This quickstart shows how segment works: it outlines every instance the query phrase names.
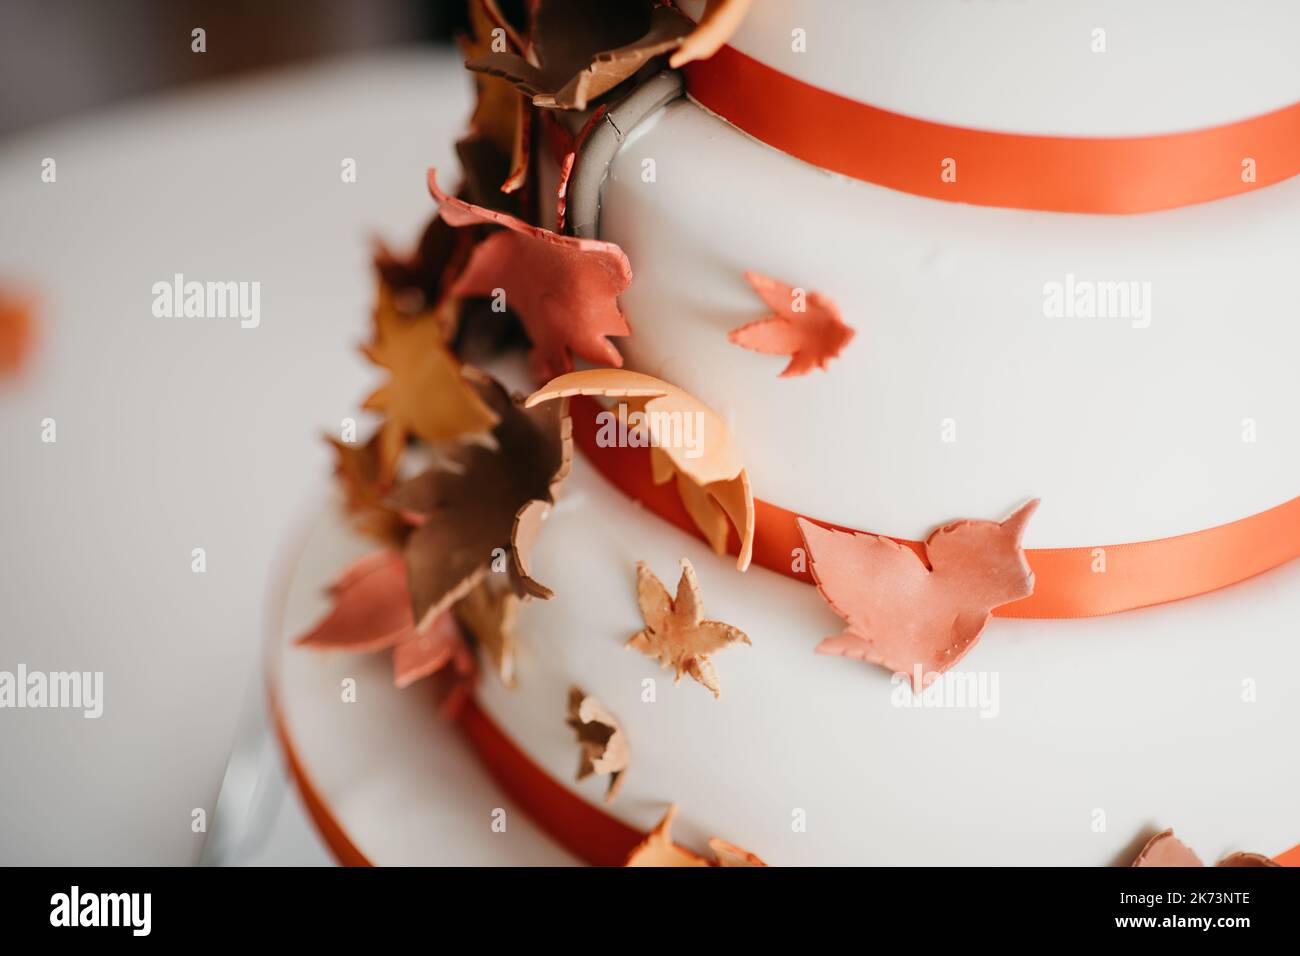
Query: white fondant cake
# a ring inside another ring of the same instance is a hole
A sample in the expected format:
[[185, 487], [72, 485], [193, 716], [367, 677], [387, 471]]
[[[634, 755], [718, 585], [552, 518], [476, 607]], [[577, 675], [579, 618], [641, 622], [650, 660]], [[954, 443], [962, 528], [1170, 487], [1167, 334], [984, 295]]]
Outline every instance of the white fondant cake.
[[[955, 517], [1000, 517], [1028, 496], [1044, 501], [1026, 533], [1026, 547], [1079, 547], [1145, 540], [1190, 532], [1250, 516], [1296, 496], [1300, 481], [1300, 375], [1300, 308], [1294, 304], [1294, 263], [1300, 260], [1300, 178], [1246, 196], [1141, 216], [1100, 216], [985, 208], [918, 197], [829, 174], [754, 141], [691, 103], [679, 100], [634, 132], [613, 163], [602, 197], [599, 237], [619, 243], [633, 264], [634, 282], [620, 300], [634, 334], [619, 343], [630, 367], [670, 380], [701, 398], [726, 419], [744, 452], [757, 497], [820, 519], [914, 540]], [[743, 277], [748, 268], [831, 298], [857, 335], [825, 372], [778, 380], [786, 359], [739, 349], [726, 333], [767, 313]], [[1132, 314], [1092, 318], [1051, 315], [1049, 283], [1069, 283], [1138, 283]], [[642, 181], [643, 159], [655, 160], [655, 182]]]
[[[1300, 101], [1300, 6], [1287, 0], [828, 0], [756, 0], [729, 43], [738, 50], [804, 82], [885, 109], [931, 121], [994, 131], [1070, 136], [1136, 136], [1196, 129], [1266, 112]], [[697, 19], [705, 0], [682, 0], [680, 7]]]
[[[971, 206], [915, 196], [825, 172], [752, 139], [688, 99], [675, 101], [626, 134], [601, 190], [597, 234], [626, 252], [635, 278], [618, 300], [633, 333], [617, 341], [628, 368], [672, 382], [719, 412], [742, 451], [755, 498], [825, 521], [914, 540], [957, 518], [1002, 518], [1027, 498], [1043, 499], [1023, 541], [1028, 548], [1109, 546], [1195, 532], [1257, 514], [1300, 495], [1300, 326], [1291, 279], [1300, 256], [1300, 177], [1234, 198], [1141, 215], [1086, 215]], [[1110, 864], [1130, 862], [1147, 835], [1168, 825], [1209, 860], [1240, 849], [1274, 855], [1300, 842], [1300, 763], [1290, 738], [1300, 722], [1300, 560], [1216, 592], [1144, 610], [1078, 620], [991, 620], [971, 654], [919, 699], [881, 667], [814, 653], [817, 643], [844, 628], [815, 588], [756, 565], [747, 572], [624, 495], [579, 455], [530, 557], [530, 570], [556, 597], [522, 604], [515, 689], [485, 674], [476, 695], [483, 709], [553, 780], [598, 806], [607, 780], [573, 781], [578, 749], [563, 716], [570, 687], [582, 686], [621, 721], [633, 758], [608, 813], [644, 831], [677, 802], [676, 840], [696, 848], [718, 835], [776, 864]], [[1039, 3], [909, 0], [757, 3], [731, 42], [738, 50], [820, 88], [918, 118], [988, 130], [1075, 136], [1148, 135], [1240, 120], [1300, 101], [1300, 7], [1280, 2]], [[642, 561], [671, 589], [684, 557], [697, 569], [706, 615], [740, 627], [753, 641], [715, 654], [720, 699], [689, 678], [680, 683], [623, 642], [643, 626], [635, 595], [635, 566]], [[727, 332], [769, 313], [743, 276], [748, 269], [828, 297], [856, 336], [824, 371], [778, 379], [786, 359], [732, 345]], [[1118, 305], [1112, 314], [1088, 314], [1086, 291]], [[805, 30], [806, 53], [790, 52], [791, 30]], [[1089, 50], [1093, 29], [1105, 30], [1106, 53]], [[401, 861], [427, 858], [408, 845]]]

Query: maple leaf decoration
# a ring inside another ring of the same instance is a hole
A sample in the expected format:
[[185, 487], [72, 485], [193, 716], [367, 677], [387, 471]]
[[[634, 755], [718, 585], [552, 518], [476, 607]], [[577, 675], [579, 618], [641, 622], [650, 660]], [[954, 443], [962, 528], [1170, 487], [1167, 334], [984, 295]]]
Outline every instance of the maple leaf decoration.
[[671, 828], [678, 806], [670, 805], [661, 821], [629, 855], [624, 865], [630, 867], [767, 867], [762, 860], [748, 851], [716, 838], [709, 839], [709, 845], [715, 855], [715, 863], [677, 845], [672, 841]]
[[653, 58], [678, 48], [696, 28], [692, 20], [671, 6], [651, 0], [538, 0], [534, 8], [526, 57], [516, 52], [493, 52], [471, 58], [465, 65], [472, 71], [504, 78], [532, 100], [533, 105], [548, 109], [585, 110], [590, 101], [605, 94], [630, 77]]
[[384, 420], [380, 434], [379, 457], [381, 478], [386, 482], [391, 481], [408, 436], [413, 434], [428, 443], [435, 444], [486, 431], [497, 422], [497, 417], [462, 376], [460, 364], [444, 344], [446, 331], [435, 312], [409, 318], [397, 311], [392, 291], [381, 284], [374, 314], [375, 340], [362, 348], [368, 359], [390, 371], [389, 380], [366, 399], [362, 408], [383, 412]]
[[[470, 134], [457, 144], [457, 150], [473, 188], [473, 199], [496, 208], [502, 203], [490, 197], [516, 193], [526, 183], [530, 154], [532, 113], [528, 98], [518, 92], [511, 81], [479, 71], [476, 78], [476, 104], [469, 122]], [[470, 61], [493, 56], [493, 33], [498, 30], [510, 56], [518, 56], [524, 43], [501, 13], [495, 0], [469, 0], [470, 36], [460, 38], [463, 59]]]
[[569, 469], [572, 455], [571, 424], [565, 405], [529, 411], [513, 400], [501, 385], [484, 377], [473, 385], [500, 421], [491, 434], [495, 447], [466, 443], [447, 453], [446, 460], [393, 489], [387, 503], [417, 524], [404, 545], [416, 622], [422, 623], [437, 616], [466, 595], [484, 579], [496, 555], [509, 553], [509, 582], [517, 595], [550, 598], [552, 592], [531, 577], [527, 552]]
[[494, 587], [485, 579], [454, 605], [455, 615], [462, 628], [473, 636], [478, 647], [482, 649], [496, 674], [504, 686], [511, 688], [516, 687], [516, 641], [514, 630], [520, 599], [508, 588]]
[[637, 601], [646, 627], [631, 637], [625, 645], [656, 659], [661, 666], [675, 670], [675, 685], [687, 674], [712, 692], [716, 699], [720, 694], [720, 686], [711, 662], [711, 655], [735, 643], [751, 644], [749, 637], [738, 628], [720, 621], [703, 619], [703, 607], [695, 572], [689, 560], [681, 559], [682, 570], [675, 599], [642, 561], [637, 564]]
[[437, 183], [435, 170], [429, 169], [428, 185], [444, 219], [454, 227], [488, 224], [504, 226], [478, 243], [449, 293], [455, 297], [478, 296], [492, 297], [502, 290], [506, 304], [521, 320], [533, 345], [532, 359], [535, 372], [543, 379], [572, 368], [572, 353], [596, 364], [620, 366], [623, 358], [607, 337], [631, 334], [616, 298], [629, 286], [632, 276], [627, 258], [615, 243], [564, 236], [528, 224], [511, 215], [477, 206], [444, 194]]
[[702, 17], [698, 25], [683, 41], [670, 60], [670, 66], [676, 70], [690, 62], [709, 58], [728, 42], [745, 17], [753, 0], [707, 0]]
[[[751, 564], [754, 529], [754, 506], [752, 492], [741, 454], [719, 416], [688, 392], [652, 376], [614, 369], [593, 369], [559, 376], [528, 397], [528, 406], [578, 395], [620, 398], [620, 414], [626, 412], [628, 424], [643, 433], [650, 448], [651, 473], [655, 485], [674, 480], [685, 510], [717, 554], [726, 553], [731, 526], [735, 528], [739, 539], [737, 566], [742, 572]], [[694, 428], [693, 442], [687, 440], [687, 424]]]
[[346, 512], [355, 518], [356, 528], [369, 536], [390, 544], [400, 544], [409, 528], [398, 514], [383, 503], [388, 488], [382, 477], [379, 453], [380, 434], [376, 433], [366, 444], [346, 443], [327, 434], [326, 438], [335, 452], [335, 474], [344, 492]]
[[975, 643], [995, 608], [1032, 594], [1034, 578], [1019, 544], [1026, 524], [1039, 502], [1033, 499], [1001, 523], [981, 520], [960, 521], [934, 531], [924, 544], [925, 561], [910, 547], [878, 535], [828, 529], [801, 517], [797, 523], [811, 558], [811, 573], [824, 600], [849, 625], [843, 633], [821, 641], [816, 652], [864, 660], [911, 676], [914, 690], [920, 690], [942, 672], [954, 666]]
[[[1149, 840], [1131, 865], [1135, 867], [1203, 867], [1204, 863], [1192, 850], [1175, 837], [1173, 829], [1166, 829]], [[1279, 867], [1278, 863], [1261, 854], [1238, 852], [1229, 855], [1217, 863], [1215, 867]]]
[[766, 354], [790, 356], [790, 361], [779, 377], [792, 377], [806, 374], [814, 369], [825, 369], [829, 360], [837, 356], [854, 337], [854, 330], [844, 324], [834, 303], [817, 292], [809, 293], [748, 270], [744, 276], [774, 314], [732, 330], [728, 336], [729, 341], [744, 348]]
[[473, 676], [474, 661], [457, 622], [451, 614], [436, 615], [418, 627], [414, 620], [408, 594], [406, 569], [400, 553], [387, 548], [361, 558], [346, 568], [327, 590], [334, 602], [328, 614], [310, 631], [295, 643], [318, 650], [369, 653], [393, 649], [394, 684], [401, 689], [450, 665], [463, 680]]
[[630, 764], [630, 752], [625, 733], [617, 720], [596, 698], [588, 695], [580, 688], [574, 685], [569, 692], [567, 725], [575, 732], [581, 753], [576, 779], [580, 781], [594, 774], [608, 775], [609, 779], [605, 796], [605, 803], [611, 802], [621, 787], [624, 773]]

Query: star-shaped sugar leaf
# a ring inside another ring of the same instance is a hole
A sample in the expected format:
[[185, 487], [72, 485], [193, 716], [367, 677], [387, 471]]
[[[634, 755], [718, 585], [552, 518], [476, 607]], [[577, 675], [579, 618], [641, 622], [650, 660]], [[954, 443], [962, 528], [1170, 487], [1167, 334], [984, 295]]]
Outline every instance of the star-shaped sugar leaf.
[[637, 565], [637, 601], [646, 626], [627, 641], [626, 645], [656, 659], [661, 666], [675, 670], [675, 684], [688, 674], [718, 697], [720, 686], [711, 662], [711, 655], [735, 643], [751, 644], [746, 634], [734, 626], [715, 620], [705, 620], [698, 582], [690, 560], [682, 559], [682, 572], [674, 598], [644, 563]]

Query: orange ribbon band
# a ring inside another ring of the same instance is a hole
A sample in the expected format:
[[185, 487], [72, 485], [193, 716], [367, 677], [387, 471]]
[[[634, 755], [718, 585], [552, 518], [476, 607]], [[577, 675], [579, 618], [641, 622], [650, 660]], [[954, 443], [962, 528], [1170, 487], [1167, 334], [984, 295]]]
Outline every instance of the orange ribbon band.
[[[1298, 497], [1266, 511], [1220, 526], [1178, 536], [1142, 542], [1096, 547], [1024, 549], [1035, 578], [1034, 594], [996, 609], [994, 616], [1017, 618], [1070, 618], [1099, 616], [1184, 599], [1232, 585], [1300, 557], [1300, 501]], [[697, 536], [701, 536], [671, 482], [659, 485], [653, 483], [648, 448], [599, 446], [596, 417], [602, 407], [591, 398], [580, 396], [571, 399], [574, 441], [601, 474], [619, 489], [664, 519]], [[795, 520], [801, 515], [771, 503], [755, 499], [754, 563], [811, 584], [811, 574], [791, 568], [795, 549], [805, 548]], [[924, 557], [924, 543], [891, 537]], [[848, 531], [856, 530], [803, 516], [827, 527]], [[739, 545], [733, 532], [729, 549], [736, 554]]]
[[935, 199], [989, 206], [1076, 213], [1132, 214], [1185, 206], [1244, 193], [1300, 174], [1300, 102], [1245, 120], [1193, 131], [1140, 137], [1062, 137], [1000, 133], [930, 122], [871, 106], [804, 83], [727, 46], [710, 58], [689, 64], [685, 70], [688, 93], [701, 105], [757, 139], [816, 166], [885, 187]]
[[457, 717], [465, 736], [485, 768], [505, 793], [516, 802], [534, 823], [573, 855], [592, 866], [622, 867], [631, 853], [648, 836], [578, 796], [537, 766], [486, 714], [471, 698], [465, 702]]

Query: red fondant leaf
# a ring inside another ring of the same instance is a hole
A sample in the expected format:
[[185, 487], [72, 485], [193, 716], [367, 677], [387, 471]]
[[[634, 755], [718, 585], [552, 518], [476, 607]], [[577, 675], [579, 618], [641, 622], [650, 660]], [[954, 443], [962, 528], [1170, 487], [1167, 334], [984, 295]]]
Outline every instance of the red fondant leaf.
[[837, 308], [832, 301], [816, 292], [809, 293], [753, 272], [745, 272], [746, 278], [768, 307], [773, 310], [773, 315], [738, 328], [729, 333], [728, 340], [742, 347], [765, 354], [790, 355], [790, 362], [780, 374], [783, 378], [802, 375], [816, 368], [825, 369], [827, 362], [838, 355], [854, 336], [854, 330], [842, 322]]
[[936, 530], [924, 544], [928, 566], [911, 548], [878, 535], [829, 529], [799, 517], [798, 524], [811, 559], [811, 572], [823, 597], [848, 626], [844, 632], [821, 642], [818, 653], [852, 657], [910, 675], [916, 691], [956, 663], [973, 646], [995, 608], [1033, 593], [1033, 577], [1020, 545], [1023, 528], [1039, 502], [1034, 499], [1002, 523], [980, 520], [960, 521]]
[[328, 588], [335, 605], [315, 628], [298, 639], [298, 644], [316, 649], [368, 653], [392, 648], [394, 652], [394, 682], [400, 689], [453, 663], [461, 676], [473, 674], [473, 660], [456, 620], [448, 613], [432, 619], [422, 628], [416, 628], [408, 594], [406, 568], [401, 555], [395, 551], [386, 549], [365, 556], [347, 567]]
[[485, 224], [504, 226], [479, 243], [450, 291], [453, 296], [488, 296], [503, 292], [506, 306], [520, 318], [532, 342], [534, 369], [543, 379], [572, 369], [572, 353], [596, 364], [621, 366], [622, 358], [607, 336], [629, 335], [628, 325], [616, 301], [633, 278], [628, 260], [617, 245], [604, 241], [563, 236], [528, 224], [511, 215], [481, 207], [447, 195], [438, 186], [434, 169], [429, 170], [428, 185], [445, 221], [457, 227]]

